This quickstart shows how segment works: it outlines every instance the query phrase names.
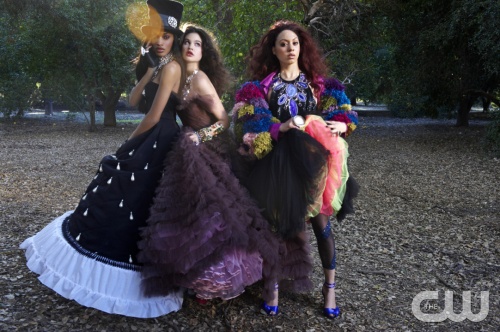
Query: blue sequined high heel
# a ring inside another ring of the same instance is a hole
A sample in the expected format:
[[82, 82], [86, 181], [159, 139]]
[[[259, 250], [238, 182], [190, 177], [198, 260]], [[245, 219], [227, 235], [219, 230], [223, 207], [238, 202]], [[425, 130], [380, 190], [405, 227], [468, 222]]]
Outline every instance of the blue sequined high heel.
[[[323, 308], [323, 312], [324, 316], [330, 319], [334, 319], [340, 316], [341, 314], [340, 309], [338, 306], [335, 308]], [[323, 286], [322, 293], [325, 300], [326, 300], [325, 287], [328, 289], [335, 289], [336, 285], [336, 282], [330, 283], [325, 282]]]
[[[278, 315], [279, 312], [278, 305], [274, 306], [270, 306], [264, 301], [261, 307], [265, 314], [266, 314], [269, 316], [274, 316]], [[274, 287], [275, 291], [279, 290], [278, 289], [278, 283], [276, 283]]]

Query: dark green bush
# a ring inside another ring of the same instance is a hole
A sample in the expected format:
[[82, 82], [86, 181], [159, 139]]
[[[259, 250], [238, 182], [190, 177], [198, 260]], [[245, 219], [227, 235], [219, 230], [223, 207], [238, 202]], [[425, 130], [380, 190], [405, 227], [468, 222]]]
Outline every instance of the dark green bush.
[[491, 153], [496, 157], [500, 157], [500, 111], [496, 111], [493, 116], [493, 120], [488, 126], [484, 140], [484, 145], [486, 150]]

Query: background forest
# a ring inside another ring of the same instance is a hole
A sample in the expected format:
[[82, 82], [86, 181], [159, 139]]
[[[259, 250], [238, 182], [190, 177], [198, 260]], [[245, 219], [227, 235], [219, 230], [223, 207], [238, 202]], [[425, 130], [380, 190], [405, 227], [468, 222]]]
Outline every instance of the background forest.
[[[217, 37], [227, 65], [238, 84], [245, 80], [245, 58], [250, 47], [257, 42], [261, 34], [277, 19], [288, 19], [301, 22], [315, 35], [329, 63], [332, 75], [344, 82], [352, 102], [384, 103], [394, 116], [417, 117], [422, 116], [456, 118], [456, 125], [467, 126], [471, 107], [475, 104], [487, 110], [498, 107], [500, 96], [500, 2], [493, 0], [457, 0], [445, 1], [423, 0], [333, 0], [329, 1], [291, 0], [252, 1], [247, 0], [185, 0], [183, 22], [194, 22], [212, 30]], [[67, 0], [0, 0], [0, 110], [5, 117], [22, 116], [23, 112], [44, 100], [62, 104], [74, 111], [89, 111], [91, 130], [95, 127], [95, 99], [102, 105], [105, 126], [116, 126], [115, 112], [120, 98], [132, 88], [134, 79], [132, 60], [138, 53], [140, 41], [134, 34], [147, 18], [147, 7], [144, 0], [99, 0], [89, 1]], [[225, 98], [229, 105], [232, 99], [230, 95]], [[494, 144], [500, 144], [498, 136]]]

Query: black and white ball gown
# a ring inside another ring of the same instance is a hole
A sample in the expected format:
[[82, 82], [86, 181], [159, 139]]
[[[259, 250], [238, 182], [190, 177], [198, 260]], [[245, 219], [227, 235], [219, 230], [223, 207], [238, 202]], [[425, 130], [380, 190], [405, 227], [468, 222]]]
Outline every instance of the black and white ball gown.
[[[141, 267], [136, 258], [138, 252], [139, 228], [145, 226], [156, 187], [162, 174], [164, 160], [179, 132], [179, 127], [176, 122], [176, 108], [179, 103], [178, 97], [172, 94], [157, 124], [149, 130], [127, 141], [112, 155], [106, 155], [98, 166], [97, 172], [74, 211], [69, 211], [54, 220], [38, 233], [24, 241], [20, 247], [26, 249], [27, 265], [34, 272], [38, 274], [41, 282], [64, 297], [74, 300], [83, 305], [110, 313], [142, 318], [155, 317], [179, 310], [182, 305], [182, 291], [175, 291], [156, 297], [145, 297], [141, 289]], [[145, 88], [146, 102], [149, 110], [159, 85], [151, 82]]]

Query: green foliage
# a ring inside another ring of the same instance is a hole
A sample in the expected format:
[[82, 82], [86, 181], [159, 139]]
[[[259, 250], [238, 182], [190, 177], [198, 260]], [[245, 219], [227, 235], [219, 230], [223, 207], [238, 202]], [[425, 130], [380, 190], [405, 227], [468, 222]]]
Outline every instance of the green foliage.
[[0, 31], [3, 31], [0, 35], [0, 57], [3, 61], [0, 61], [0, 110], [7, 119], [10, 115], [22, 116], [24, 111], [30, 106], [31, 96], [36, 87], [35, 85], [36, 81], [27, 73], [26, 69], [23, 64], [28, 56], [18, 47], [21, 38], [12, 33], [18, 29], [5, 11], [0, 11]]
[[493, 120], [488, 126], [486, 134], [484, 138], [484, 146], [486, 150], [496, 157], [500, 157], [500, 111], [496, 111], [493, 117]]
[[499, 88], [499, 52], [489, 52], [489, 50], [498, 50], [499, 30], [499, 20], [494, 18], [500, 14], [500, 4], [493, 0], [474, 1], [464, 0], [449, 1], [413, 0], [404, 2], [386, 1], [377, 1], [379, 8], [390, 20], [394, 33], [389, 41], [393, 46], [391, 73], [391, 96], [389, 96], [389, 107], [397, 113], [425, 115], [434, 117], [444, 113], [449, 115], [459, 102], [462, 95], [470, 90], [477, 90], [491, 93]]
[[[469, 37], [468, 43], [474, 54], [478, 56], [479, 62], [483, 67], [484, 71], [493, 74], [500, 75], [500, 2], [491, 0], [463, 0], [460, 9], [454, 12], [453, 19], [454, 27], [464, 26], [464, 30], [468, 32], [467, 36]], [[461, 30], [457, 28], [455, 31], [460, 32]]]
[[265, 31], [278, 19], [287, 19], [299, 22], [303, 15], [298, 1], [282, 0], [273, 0], [263, 3], [258, 1], [244, 0], [236, 0], [224, 1], [214, 0], [201, 2], [192, 0], [183, 1], [185, 8], [182, 22], [193, 22], [212, 31], [218, 39], [218, 43], [225, 60], [225, 64], [239, 82], [244, 81], [246, 66], [245, 59], [251, 47], [256, 44]]
[[336, 31], [333, 35], [335, 42], [332, 49], [327, 52], [330, 66], [333, 75], [344, 81], [347, 88], [347, 94], [352, 98], [358, 98], [368, 102], [385, 102], [384, 97], [391, 94], [390, 75], [393, 48], [390, 38], [390, 24], [387, 17], [379, 13], [374, 5], [367, 2], [358, 2], [357, 7], [357, 16], [353, 17], [341, 30], [334, 24]]
[[0, 109], [4, 117], [8, 118], [13, 115], [18, 116], [22, 116], [26, 110], [30, 107], [33, 101], [34, 101], [32, 97], [36, 89], [35, 82], [28, 76], [22, 73], [12, 73], [11, 75], [2, 77], [2, 83], [0, 89]]
[[[7, 48], [2, 48], [2, 58], [8, 60], [0, 65], [0, 77], [7, 87], [12, 85], [13, 77], [26, 77], [27, 86], [19, 91], [34, 89], [36, 82], [40, 82], [43, 97], [56, 100], [64, 98], [72, 100], [72, 107], [82, 110], [92, 109], [86, 101], [89, 96], [106, 95], [110, 92], [128, 90], [133, 81], [131, 61], [137, 50], [137, 41], [128, 30], [125, 20], [125, 13], [128, 5], [134, 2], [130, 0], [103, 0], [89, 1], [67, 0], [24, 0], [17, 10], [15, 6], [8, 6], [6, 11], [2, 12], [2, 31], [7, 31], [0, 40]], [[4, 98], [12, 99], [16, 97], [15, 91], [11, 90], [2, 92]], [[29, 100], [25, 96], [20, 99]]]

